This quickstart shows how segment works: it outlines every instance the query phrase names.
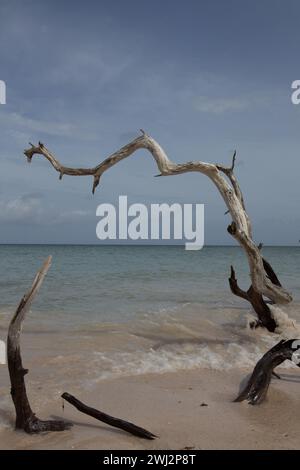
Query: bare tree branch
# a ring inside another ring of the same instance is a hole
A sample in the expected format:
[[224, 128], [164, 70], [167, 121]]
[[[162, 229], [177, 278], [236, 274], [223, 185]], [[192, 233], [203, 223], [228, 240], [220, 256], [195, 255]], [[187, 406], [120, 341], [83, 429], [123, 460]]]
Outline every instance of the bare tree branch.
[[233, 294], [246, 300], [251, 304], [254, 310], [257, 314], [259, 322], [253, 326], [263, 326], [269, 330], [270, 332], [274, 332], [276, 328], [276, 323], [273, 317], [269, 307], [265, 301], [262, 295], [253, 289], [252, 284], [247, 292], [241, 289], [238, 284], [233, 266], [231, 266], [231, 274], [229, 278], [229, 282], [230, 288]]
[[262, 402], [266, 397], [270, 383], [272, 374], [278, 377], [272, 370], [278, 366], [286, 360], [291, 360], [294, 353], [300, 349], [300, 345], [293, 347], [296, 341], [294, 338], [290, 340], [282, 340], [267, 352], [258, 362], [255, 367], [251, 376], [243, 390], [242, 390], [234, 401], [239, 402], [246, 400], [252, 405], [256, 405]]
[[[199, 172], [209, 177], [218, 189], [231, 215], [233, 221], [228, 230], [244, 249], [248, 259], [253, 289], [277, 303], [289, 303], [292, 299], [291, 295], [280, 286], [274, 285], [265, 272], [262, 257], [258, 248], [252, 240], [250, 220], [246, 211], [242, 194], [237, 181], [233, 173], [235, 160], [235, 154], [230, 168], [200, 161], [194, 161], [178, 164], [172, 162], [158, 143], [142, 130], [142, 135], [134, 140], [111, 155], [98, 165], [91, 168], [73, 168], [63, 166], [41, 142], [38, 146], [32, 146], [24, 152], [29, 162], [35, 154], [44, 156], [59, 173], [61, 179], [63, 175], [80, 176], [93, 175], [93, 194], [104, 172], [139, 149], [147, 149], [153, 157], [160, 172], [159, 176], [165, 176], [176, 175], [189, 172]], [[222, 173], [230, 179], [225, 178]]]
[[43, 421], [36, 417], [31, 409], [27, 395], [24, 377], [29, 371], [23, 367], [20, 348], [20, 336], [24, 319], [42, 283], [51, 263], [51, 257], [48, 257], [41, 269], [37, 274], [29, 291], [24, 295], [10, 323], [8, 332], [7, 349], [8, 366], [11, 384], [11, 395], [15, 406], [16, 414], [16, 429], [22, 429], [29, 433], [36, 433], [48, 431], [62, 431], [70, 428], [72, 424], [61, 421]]
[[242, 192], [239, 185], [237, 180], [234, 174], [234, 170], [236, 158], [236, 152], [235, 150], [232, 159], [232, 163], [230, 167], [225, 167], [221, 165], [216, 165], [218, 169], [224, 173], [229, 179], [234, 189], [236, 195], [240, 201], [242, 205], [244, 210], [245, 210], [245, 206], [243, 197]]
[[231, 290], [233, 294], [246, 300], [249, 301], [249, 298], [247, 292], [241, 289], [238, 284], [233, 266], [231, 266], [231, 274], [228, 280], [230, 285]]
[[74, 406], [79, 411], [109, 425], [123, 430], [131, 434], [141, 438], [152, 440], [158, 437], [147, 430], [127, 421], [117, 418], [113, 417], [94, 408], [89, 407], [70, 394], [66, 392], [62, 393], [62, 398]]

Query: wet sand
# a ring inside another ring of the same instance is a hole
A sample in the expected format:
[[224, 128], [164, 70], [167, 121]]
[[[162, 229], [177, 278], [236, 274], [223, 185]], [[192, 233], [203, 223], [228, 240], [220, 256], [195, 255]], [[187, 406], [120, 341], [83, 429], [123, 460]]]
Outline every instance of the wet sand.
[[148, 429], [159, 437], [153, 441], [143, 440], [108, 426], [82, 414], [67, 403], [62, 411], [62, 400], [57, 396], [45, 407], [34, 407], [40, 418], [62, 417], [73, 422], [75, 426], [69, 431], [30, 436], [13, 430], [13, 419], [14, 415], [12, 406], [0, 411], [6, 422], [7, 427], [0, 433], [0, 449], [176, 449], [183, 449], [187, 447], [197, 449], [298, 449], [300, 432], [300, 370], [296, 369], [281, 369], [282, 380], [274, 379], [269, 390], [267, 401], [260, 405], [254, 407], [245, 403], [232, 403], [242, 381], [250, 371], [239, 369], [223, 372], [204, 369], [171, 373], [142, 375], [102, 381], [93, 391], [77, 391], [77, 397], [88, 404], [108, 413], [131, 421]]
[[[233, 403], [243, 380], [251, 373], [257, 360], [281, 338], [281, 334], [270, 334], [262, 330], [248, 330], [244, 313], [233, 309], [221, 312], [227, 319], [227, 323], [217, 323], [221, 313], [202, 310], [155, 317], [151, 316], [150, 320], [118, 324], [109, 324], [66, 330], [53, 320], [48, 324], [38, 324], [32, 314], [28, 316], [22, 336], [21, 345], [24, 366], [29, 369], [26, 381], [29, 399], [34, 412], [42, 419], [58, 417], [73, 421], [74, 425], [70, 431], [30, 436], [14, 430], [14, 410], [10, 394], [8, 371], [5, 365], [0, 366], [0, 449], [182, 449], [186, 447], [200, 449], [300, 449], [300, 369], [287, 360], [279, 371], [283, 380], [273, 379], [266, 402], [254, 407], [245, 403]], [[92, 407], [144, 427], [159, 437], [153, 441], [142, 440], [83, 415], [66, 402], [63, 412], [61, 395], [67, 391]], [[284, 336], [299, 337], [298, 325], [282, 315]], [[6, 315], [0, 324], [0, 337], [5, 338], [10, 316]], [[293, 315], [299, 318], [299, 310], [293, 308]]]

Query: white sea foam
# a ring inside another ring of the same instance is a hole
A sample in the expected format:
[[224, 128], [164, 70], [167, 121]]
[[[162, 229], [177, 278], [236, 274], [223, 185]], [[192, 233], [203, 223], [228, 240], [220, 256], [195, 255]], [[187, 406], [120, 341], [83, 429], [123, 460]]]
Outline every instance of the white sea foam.
[[[94, 367], [99, 370], [99, 376], [95, 381], [123, 376], [132, 376], [151, 373], [158, 373], [173, 372], [181, 370], [204, 369], [225, 370], [237, 368], [243, 368], [252, 369], [268, 348], [269, 346], [261, 347], [261, 345], [242, 345], [235, 343], [221, 344], [212, 346], [208, 345], [194, 346], [196, 345], [174, 345], [157, 349], [152, 348], [147, 351], [137, 351], [134, 353], [128, 353], [120, 352], [109, 355], [105, 353], [97, 352], [94, 353]], [[282, 367], [289, 368], [295, 366], [287, 361]], [[272, 343], [270, 346], [274, 345], [274, 338]]]
[[[92, 337], [85, 333], [84, 342], [93, 347], [88, 356], [83, 355], [81, 362], [79, 354], [74, 366], [82, 370], [82, 364], [89, 364], [88, 372], [84, 373], [84, 382], [92, 384], [101, 380], [125, 376], [132, 376], [153, 373], [175, 372], [181, 370], [202, 369], [225, 370], [237, 368], [243, 368], [251, 372], [259, 359], [282, 338], [293, 337], [300, 337], [297, 322], [289, 318], [287, 313], [277, 307], [271, 306], [271, 310], [279, 325], [278, 329], [274, 334], [260, 328], [253, 330], [246, 326], [257, 318], [234, 309], [210, 310], [203, 309], [201, 305], [196, 307], [188, 305], [179, 312], [167, 310], [158, 314], [146, 316], [135, 323], [121, 324], [115, 324], [109, 327], [100, 325], [98, 334], [94, 332]], [[287, 361], [282, 366], [286, 368], [295, 367], [291, 362]], [[70, 358], [66, 362], [70, 366]], [[297, 309], [292, 310], [297, 315]]]
[[11, 415], [12, 406], [11, 402], [11, 398], [10, 395], [6, 394], [6, 396], [3, 392], [3, 396], [0, 400], [0, 407], [1, 411], [0, 420], [0, 431], [10, 428], [11, 428], [12, 424], [11, 419], [13, 415]]
[[284, 338], [286, 339], [293, 338], [300, 338], [300, 326], [295, 319], [291, 318], [286, 311], [285, 312], [283, 307], [276, 305], [270, 305], [269, 307], [271, 311], [273, 317], [277, 325], [276, 332]]
[[[151, 332], [157, 342], [150, 347], [132, 351], [121, 350], [108, 353], [104, 351], [94, 352], [93, 366], [99, 371], [98, 380], [122, 376], [152, 373], [160, 373], [191, 369], [203, 369], [226, 370], [236, 368], [245, 368], [251, 371], [261, 357], [282, 338], [300, 338], [300, 328], [296, 321], [288, 316], [288, 312], [277, 306], [270, 306], [272, 314], [279, 326], [274, 334], [260, 328], [256, 330], [250, 329], [249, 324], [257, 318], [250, 314], [243, 314], [238, 319], [234, 311], [226, 312], [228, 324], [217, 324], [212, 320], [217, 318], [204, 319], [202, 313], [190, 316], [186, 315], [166, 315], [157, 322], [153, 316], [147, 327], [155, 327]], [[285, 361], [281, 367], [290, 368], [296, 367], [289, 361]]]

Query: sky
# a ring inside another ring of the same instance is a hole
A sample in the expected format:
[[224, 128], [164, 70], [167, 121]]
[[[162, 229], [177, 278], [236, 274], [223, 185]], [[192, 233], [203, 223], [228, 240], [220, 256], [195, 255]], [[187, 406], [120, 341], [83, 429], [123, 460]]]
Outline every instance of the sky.
[[61, 1], [0, 0], [0, 79], [5, 81], [7, 89], [6, 104], [0, 106], [0, 243], [96, 243], [96, 208], [101, 203], [116, 203], [120, 195], [127, 195], [130, 202], [150, 203], [169, 202], [205, 204], [205, 244], [235, 244], [225, 230], [230, 219], [220, 195], [206, 176], [199, 174], [189, 174], [165, 178], [152, 178], [157, 172], [154, 161], [146, 151], [139, 151], [104, 174], [95, 195], [91, 195], [92, 177], [65, 177], [59, 182], [58, 175], [45, 159], [35, 156], [29, 166], [22, 152], [30, 142], [42, 141], [65, 166], [92, 167], [137, 136], [142, 127], [159, 142], [174, 162], [199, 160], [229, 164], [233, 151], [237, 150], [236, 173], [241, 185], [257, 242], [279, 245], [297, 245], [300, 239], [299, 184], [300, 160], [300, 106], [291, 103], [291, 83], [299, 79], [300, 1], [257, 0], [242, 2], [235, 0], [138, 0]]

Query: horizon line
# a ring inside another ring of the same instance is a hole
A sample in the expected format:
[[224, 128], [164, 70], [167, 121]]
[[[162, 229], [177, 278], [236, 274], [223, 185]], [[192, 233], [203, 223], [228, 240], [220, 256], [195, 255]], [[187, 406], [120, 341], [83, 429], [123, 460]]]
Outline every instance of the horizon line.
[[[47, 246], [96, 246], [103, 247], [107, 246], [112, 247], [133, 247], [184, 247], [184, 243], [180, 244], [164, 244], [128, 243], [119, 244], [115, 243], [69, 243], [65, 242], [35, 243], [26, 242], [20, 243], [14, 243], [0, 242], [0, 246]], [[207, 244], [203, 246], [203, 248], [208, 247], [231, 247], [242, 248], [237, 244]], [[264, 244], [263, 247], [300, 247], [300, 245], [296, 245], [284, 244], [280, 245], [276, 244]]]

